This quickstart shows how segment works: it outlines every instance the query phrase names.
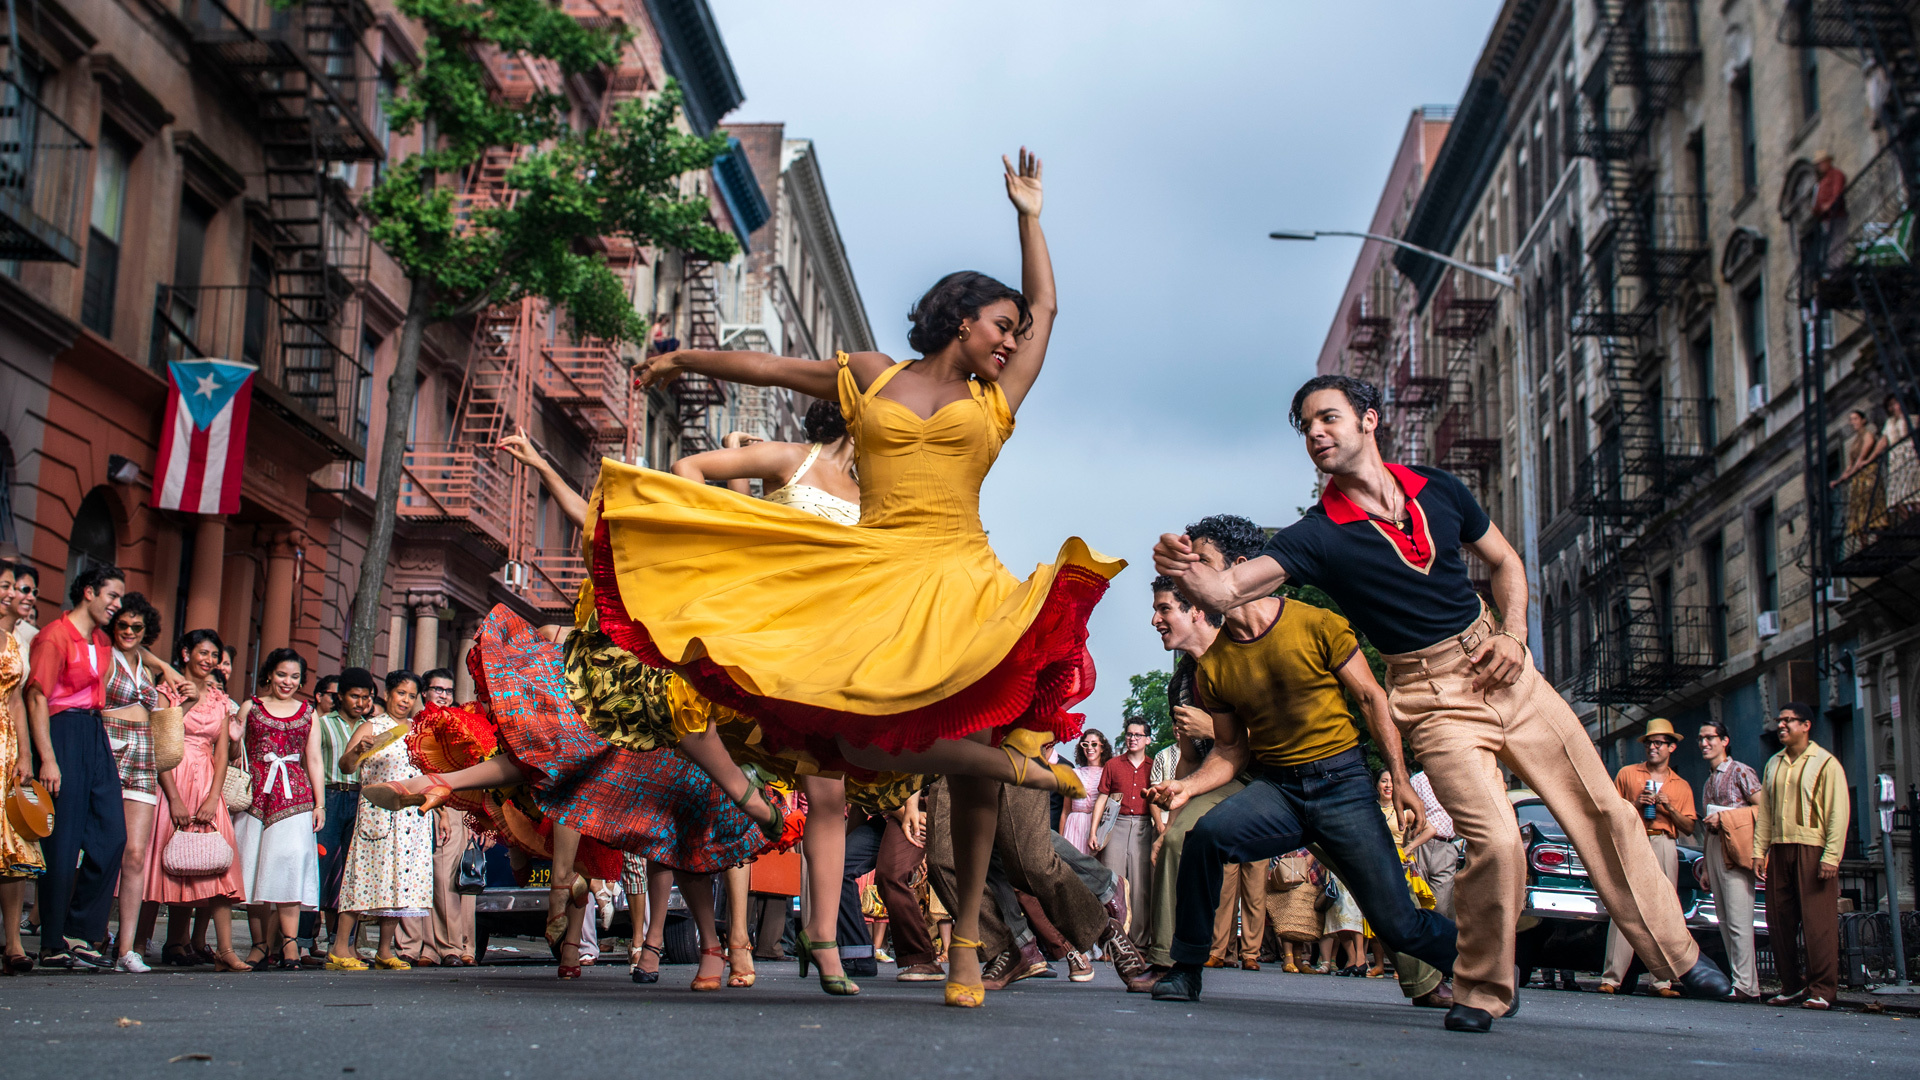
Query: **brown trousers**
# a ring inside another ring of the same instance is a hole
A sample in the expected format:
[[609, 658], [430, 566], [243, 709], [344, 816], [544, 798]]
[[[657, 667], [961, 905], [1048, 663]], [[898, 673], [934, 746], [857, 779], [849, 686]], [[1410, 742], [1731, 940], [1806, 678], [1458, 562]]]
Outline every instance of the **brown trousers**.
[[396, 950], [400, 955], [429, 962], [474, 955], [475, 896], [454, 891], [459, 866], [470, 836], [465, 814], [444, 809], [436, 812], [451, 824], [451, 834], [447, 843], [437, 844], [434, 853], [434, 900], [432, 916], [400, 919], [396, 936]]
[[1503, 690], [1475, 692], [1469, 654], [1495, 632], [1486, 612], [1466, 632], [1419, 651], [1387, 657], [1389, 700], [1395, 720], [1467, 845], [1466, 862], [1455, 878], [1454, 903], [1459, 930], [1454, 1000], [1499, 1015], [1511, 1005], [1514, 993], [1514, 934], [1524, 903], [1526, 865], [1518, 827], [1499, 767], [1503, 764], [1539, 795], [1576, 848], [1615, 924], [1657, 979], [1674, 979], [1691, 968], [1700, 954], [1686, 927], [1675, 891], [1655, 859], [1636, 808], [1620, 796], [1582, 724], [1527, 657], [1519, 680]]
[[1212, 954], [1223, 960], [1232, 962], [1237, 922], [1239, 926], [1239, 950], [1241, 962], [1258, 961], [1263, 944], [1267, 919], [1266, 892], [1269, 859], [1256, 862], [1224, 865], [1220, 904], [1215, 914]]
[[[1766, 911], [1772, 947], [1784, 994], [1795, 994], [1804, 989], [1812, 996], [1833, 1002], [1837, 994], [1839, 970], [1838, 910], [1839, 878], [1821, 880], [1817, 874], [1823, 850], [1810, 845], [1774, 843], [1768, 850], [1766, 882]], [[1801, 971], [1795, 929], [1805, 938], [1807, 970]]]

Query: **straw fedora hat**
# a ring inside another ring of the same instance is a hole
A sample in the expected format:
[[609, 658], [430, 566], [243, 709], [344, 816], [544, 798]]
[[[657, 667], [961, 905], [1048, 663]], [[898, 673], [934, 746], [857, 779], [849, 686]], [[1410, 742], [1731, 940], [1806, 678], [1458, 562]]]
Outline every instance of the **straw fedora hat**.
[[1655, 717], [1647, 722], [1646, 729], [1639, 737], [1638, 741], [1645, 745], [1654, 736], [1665, 736], [1678, 742], [1682, 741], [1669, 719]]

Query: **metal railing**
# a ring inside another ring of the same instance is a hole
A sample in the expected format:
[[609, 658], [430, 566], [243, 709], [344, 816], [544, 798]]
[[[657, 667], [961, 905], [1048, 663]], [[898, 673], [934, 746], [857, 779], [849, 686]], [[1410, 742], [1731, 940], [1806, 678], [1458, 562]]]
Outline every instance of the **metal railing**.
[[[256, 96], [289, 115], [304, 111], [313, 123], [313, 143], [324, 161], [377, 159], [384, 153], [372, 128], [377, 63], [363, 39], [370, 17], [354, 0], [307, 0], [290, 4], [268, 0], [180, 0], [181, 17], [191, 30], [194, 47], [226, 74], [236, 77]], [[311, 90], [304, 105], [289, 107], [286, 75], [301, 72]]]
[[498, 462], [495, 451], [472, 444], [454, 443], [417, 443], [406, 452], [398, 511], [401, 517], [419, 521], [458, 523], [502, 552], [508, 548], [511, 478]]
[[27, 261], [61, 261], [80, 266], [84, 203], [89, 186], [91, 145], [8, 71], [0, 70], [0, 259]]
[[558, 345], [544, 347], [536, 367], [535, 387], [541, 395], [566, 408], [590, 437], [613, 436], [624, 432], [629, 422], [629, 376], [627, 367], [614, 347], [602, 344]]
[[188, 358], [213, 357], [246, 361], [260, 367], [260, 378], [284, 391], [301, 409], [323, 425], [322, 434], [344, 445], [345, 432], [351, 429], [358, 379], [372, 375], [361, 368], [357, 359], [262, 285], [202, 286], [188, 287], [162, 284], [157, 286], [148, 366], [164, 374], [169, 361]]
[[1597, 621], [1595, 640], [1581, 652], [1583, 695], [1586, 699], [1611, 703], [1654, 701], [1705, 675], [1717, 666], [1713, 644], [1711, 608], [1704, 605], [1656, 605], [1643, 598], [1631, 600], [1622, 597]]

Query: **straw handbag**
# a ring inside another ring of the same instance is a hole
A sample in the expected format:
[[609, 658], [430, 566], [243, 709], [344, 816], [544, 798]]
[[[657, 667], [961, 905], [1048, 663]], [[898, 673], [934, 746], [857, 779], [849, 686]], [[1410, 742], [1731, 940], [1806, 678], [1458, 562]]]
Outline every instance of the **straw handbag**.
[[231, 866], [235, 853], [222, 834], [208, 826], [200, 825], [176, 831], [162, 851], [162, 869], [169, 875], [188, 878], [223, 875]]
[[150, 711], [149, 724], [155, 772], [163, 772], [178, 766], [184, 757], [184, 723], [185, 707], [164, 697], [169, 703]]

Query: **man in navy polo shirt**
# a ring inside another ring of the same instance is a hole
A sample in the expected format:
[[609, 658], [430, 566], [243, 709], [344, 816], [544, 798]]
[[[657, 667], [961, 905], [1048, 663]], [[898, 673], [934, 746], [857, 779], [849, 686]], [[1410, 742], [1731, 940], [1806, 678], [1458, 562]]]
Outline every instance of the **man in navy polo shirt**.
[[[1525, 869], [1518, 827], [1499, 772], [1503, 763], [1539, 794], [1577, 848], [1611, 917], [1656, 978], [1675, 980], [1690, 996], [1725, 998], [1732, 989], [1723, 971], [1699, 952], [1685, 925], [1677, 897], [1653, 858], [1635, 807], [1614, 795], [1612, 781], [1579, 720], [1531, 663], [1525, 641], [1526, 581], [1521, 560], [1458, 478], [1438, 469], [1384, 464], [1375, 439], [1380, 398], [1375, 386], [1346, 376], [1317, 376], [1296, 392], [1289, 415], [1318, 469], [1330, 478], [1322, 501], [1295, 524], [1273, 535], [1260, 557], [1220, 571], [1202, 563], [1186, 535], [1166, 534], [1155, 547], [1155, 565], [1202, 608], [1225, 612], [1290, 582], [1316, 585], [1332, 595], [1352, 622], [1385, 654], [1392, 714], [1469, 849], [1453, 893], [1459, 930], [1450, 1030], [1488, 1032], [1493, 1016], [1516, 1012], [1513, 941], [1524, 893]], [[1491, 569], [1493, 596], [1512, 622], [1498, 624], [1473, 590], [1461, 553], [1463, 546]]]

